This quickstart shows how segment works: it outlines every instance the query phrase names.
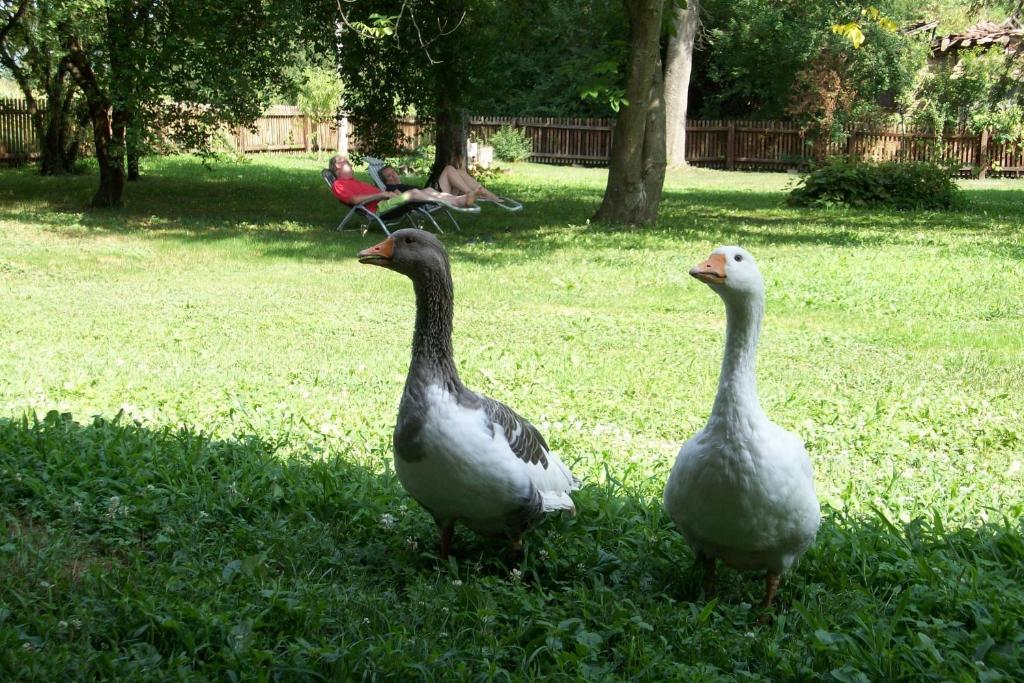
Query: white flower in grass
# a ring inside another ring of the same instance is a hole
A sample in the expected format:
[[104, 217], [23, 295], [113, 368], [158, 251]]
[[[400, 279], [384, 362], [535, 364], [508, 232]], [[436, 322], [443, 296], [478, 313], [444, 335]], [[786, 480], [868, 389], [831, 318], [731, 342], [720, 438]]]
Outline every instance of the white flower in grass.
[[32, 652], [36, 650], [35, 646], [31, 643], [30, 642], [27, 642], [23, 643], [22, 648], [27, 652]]
[[209, 514], [205, 511], [200, 511], [198, 515], [200, 519], [204, 519], [209, 517]]
[[66, 630], [67, 629], [69, 625], [67, 621], [62, 620], [58, 622], [58, 628], [62, 630]]
[[[452, 581], [452, 585], [455, 587], [461, 587], [462, 585], [462, 581], [458, 579], [456, 579]], [[445, 611], [447, 611], [447, 608], [445, 608]]]
[[394, 527], [396, 520], [394, 516], [389, 513], [385, 513], [380, 516], [380, 525], [386, 529], [390, 529]]
[[522, 571], [517, 568], [513, 568], [510, 573], [510, 579], [514, 582], [518, 582], [522, 577]]
[[40, 582], [39, 580], [39, 586], [44, 589], [48, 589], [55, 585], [45, 580], [41, 580]]
[[76, 629], [81, 627], [83, 625], [82, 624], [81, 620], [75, 617], [72, 617], [69, 622], [72, 627]]
[[418, 543], [415, 539], [411, 537], [406, 537], [405, 542], [409, 549], [414, 550], [418, 550]]
[[370, 621], [368, 617], [364, 617], [362, 621], [363, 625], [367, 625], [371, 622]]

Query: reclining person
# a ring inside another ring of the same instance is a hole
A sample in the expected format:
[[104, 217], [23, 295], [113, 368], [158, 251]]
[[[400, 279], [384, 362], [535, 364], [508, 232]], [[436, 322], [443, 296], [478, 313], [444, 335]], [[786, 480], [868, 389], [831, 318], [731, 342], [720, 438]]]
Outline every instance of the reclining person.
[[342, 202], [351, 206], [367, 201], [366, 208], [376, 214], [379, 202], [398, 197], [406, 201], [423, 202], [440, 202], [458, 208], [465, 208], [473, 205], [479, 193], [469, 192], [458, 196], [432, 189], [413, 188], [406, 190], [392, 190], [380, 191], [374, 186], [355, 179], [353, 169], [346, 156], [338, 155], [331, 158], [330, 169], [335, 178], [331, 188], [334, 195]]
[[[501, 198], [491, 192], [474, 179], [465, 171], [449, 165], [444, 167], [441, 174], [438, 178], [437, 185], [442, 192], [455, 195], [459, 194], [472, 193], [489, 200], [496, 201]], [[383, 167], [380, 172], [381, 178], [388, 190], [408, 191], [417, 187], [402, 183], [401, 178], [395, 168], [389, 165]]]

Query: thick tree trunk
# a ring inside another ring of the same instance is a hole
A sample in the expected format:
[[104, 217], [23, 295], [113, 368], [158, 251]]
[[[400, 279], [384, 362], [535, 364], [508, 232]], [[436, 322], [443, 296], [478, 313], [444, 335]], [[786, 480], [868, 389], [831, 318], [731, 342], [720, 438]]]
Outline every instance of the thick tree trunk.
[[671, 167], [686, 165], [685, 145], [688, 96], [694, 44], [699, 22], [700, 0], [687, 0], [686, 8], [675, 7], [673, 20], [675, 32], [669, 43], [666, 58], [664, 92], [666, 119], [667, 164]]
[[664, 4], [662, 0], [627, 0], [625, 4], [629, 21], [629, 38], [630, 50], [627, 65], [626, 94], [629, 104], [620, 110], [614, 133], [607, 185], [602, 203], [594, 217], [595, 221], [624, 223], [635, 225], [650, 225], [656, 221], [665, 171], [665, 131], [662, 70], [660, 51], [661, 20]]
[[65, 41], [71, 73], [84, 94], [93, 131], [95, 154], [99, 169], [100, 185], [91, 202], [92, 207], [121, 207], [125, 180], [125, 152], [126, 132], [129, 116], [127, 112], [114, 106], [109, 95], [101, 89], [88, 55], [82, 48], [77, 36], [68, 36]]
[[[458, 41], [448, 39], [439, 41], [431, 69], [434, 75], [433, 80], [437, 95], [434, 114], [435, 128], [435, 159], [428, 178], [428, 184], [433, 185], [447, 164], [457, 168], [466, 168], [467, 161], [468, 119], [462, 107], [465, 84], [461, 62], [467, 57], [458, 50]], [[449, 0], [441, 5], [444, 9], [443, 25], [450, 27], [460, 26], [465, 16], [467, 2], [463, 0]], [[467, 30], [463, 27], [457, 30]]]
[[428, 180], [428, 185], [432, 185], [440, 175], [446, 165], [450, 165], [456, 168], [465, 168], [468, 132], [467, 118], [463, 112], [455, 108], [455, 104], [445, 93], [439, 97], [438, 107], [435, 118], [435, 158]]
[[90, 116], [93, 128], [96, 157], [100, 175], [100, 185], [91, 202], [92, 207], [121, 207], [125, 180], [124, 150], [125, 144], [125, 126], [124, 115], [115, 111], [109, 106], [94, 107], [90, 102]]

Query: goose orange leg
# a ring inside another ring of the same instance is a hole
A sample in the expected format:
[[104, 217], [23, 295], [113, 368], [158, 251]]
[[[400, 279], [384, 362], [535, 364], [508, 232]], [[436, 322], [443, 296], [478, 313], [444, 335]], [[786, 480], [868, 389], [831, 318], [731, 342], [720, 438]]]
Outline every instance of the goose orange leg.
[[771, 607], [780, 583], [780, 576], [778, 573], [768, 572], [765, 578], [766, 591], [764, 600], [761, 606], [765, 611], [758, 619], [758, 624], [765, 624], [772, 619], [768, 611]]
[[450, 521], [440, 524], [440, 530], [441, 534], [440, 539], [440, 556], [442, 560], [447, 560], [449, 556], [453, 538], [454, 522]]

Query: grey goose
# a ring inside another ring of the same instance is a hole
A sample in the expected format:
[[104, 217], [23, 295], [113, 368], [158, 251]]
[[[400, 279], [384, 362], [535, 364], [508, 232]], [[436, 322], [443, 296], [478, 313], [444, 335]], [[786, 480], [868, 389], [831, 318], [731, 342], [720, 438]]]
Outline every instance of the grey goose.
[[455, 366], [452, 343], [453, 285], [447, 252], [437, 237], [422, 230], [405, 229], [394, 232], [388, 239], [357, 254], [361, 263], [382, 266], [411, 278], [417, 302], [411, 361], [400, 405], [393, 438], [396, 473], [405, 490], [432, 515], [440, 530], [440, 556], [449, 557], [455, 521], [484, 536], [506, 538], [517, 548], [524, 533], [540, 521], [546, 513], [558, 511], [576, 512], [569, 492], [579, 489], [580, 482], [550, 449], [537, 428], [503, 403], [471, 391], [462, 382]]

